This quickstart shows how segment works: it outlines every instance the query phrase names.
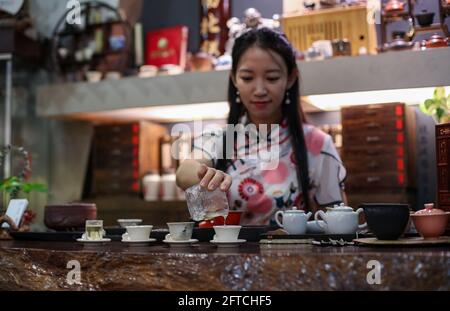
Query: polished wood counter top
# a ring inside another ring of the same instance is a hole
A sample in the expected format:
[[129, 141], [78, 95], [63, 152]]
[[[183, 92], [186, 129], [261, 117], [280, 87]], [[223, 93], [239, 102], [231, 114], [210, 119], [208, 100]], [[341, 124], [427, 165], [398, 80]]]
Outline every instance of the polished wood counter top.
[[[89, 246], [75, 242], [0, 241], [0, 290], [219, 290], [450, 290], [450, 246], [418, 247], [377, 247], [343, 246], [317, 246], [306, 244], [287, 244], [267, 245], [256, 243], [247, 243], [235, 248], [219, 248], [212, 244], [204, 242], [185, 247], [171, 247], [165, 244], [158, 243], [140, 247], [133, 247], [121, 242], [113, 241], [100, 246]], [[80, 265], [80, 284], [70, 284], [67, 277], [72, 270], [74, 261]], [[374, 283], [374, 271], [379, 273], [379, 284]]]

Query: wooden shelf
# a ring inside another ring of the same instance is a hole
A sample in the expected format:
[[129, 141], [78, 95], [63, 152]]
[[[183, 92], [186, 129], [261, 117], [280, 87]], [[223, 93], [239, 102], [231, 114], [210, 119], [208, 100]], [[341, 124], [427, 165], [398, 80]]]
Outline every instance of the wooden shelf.
[[[197, 103], [227, 102], [228, 70], [205, 72], [191, 72], [178, 75], [147, 78], [129, 77], [113, 81], [104, 80], [98, 83], [76, 83], [41, 86], [37, 91], [37, 115], [42, 117], [83, 119], [81, 115], [88, 113], [110, 112], [122, 109], [192, 104]], [[305, 96], [326, 94], [424, 87], [434, 87], [439, 85], [450, 86], [450, 62], [444, 61], [450, 59], [450, 47], [420, 51], [409, 51], [387, 52], [382, 54], [350, 57], [342, 57], [320, 61], [302, 62], [298, 63], [301, 75], [301, 94]]]
[[417, 32], [430, 32], [434, 30], [437, 30], [442, 31], [442, 29], [441, 24], [435, 24], [425, 27], [418, 26], [414, 27], [414, 31]]

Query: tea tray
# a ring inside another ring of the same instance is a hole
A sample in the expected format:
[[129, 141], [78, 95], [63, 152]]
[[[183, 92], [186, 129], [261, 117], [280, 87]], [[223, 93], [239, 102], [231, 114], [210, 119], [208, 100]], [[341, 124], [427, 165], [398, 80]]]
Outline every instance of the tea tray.
[[414, 246], [421, 245], [419, 246], [428, 245], [435, 245], [450, 244], [450, 236], [442, 236], [438, 238], [423, 239], [425, 238], [419, 237], [407, 238], [403, 238], [396, 240], [379, 240], [376, 238], [362, 238], [356, 239], [353, 241], [357, 244], [375, 246]]

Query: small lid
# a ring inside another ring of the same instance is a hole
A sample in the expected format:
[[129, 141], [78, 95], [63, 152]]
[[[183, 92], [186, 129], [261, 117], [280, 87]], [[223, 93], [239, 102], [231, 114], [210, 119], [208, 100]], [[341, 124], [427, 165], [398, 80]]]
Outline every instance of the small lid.
[[300, 210], [295, 206], [293, 206], [291, 210], [287, 210], [283, 213], [305, 213], [305, 211], [304, 210]]
[[414, 215], [443, 215], [447, 213], [443, 210], [434, 208], [434, 203], [427, 203], [429, 204], [425, 204], [425, 209], [420, 210], [414, 213]]
[[332, 207], [327, 207], [327, 210], [330, 211], [348, 212], [354, 211], [353, 210], [353, 208], [345, 205], [346, 204], [342, 203], [339, 205], [335, 205]]

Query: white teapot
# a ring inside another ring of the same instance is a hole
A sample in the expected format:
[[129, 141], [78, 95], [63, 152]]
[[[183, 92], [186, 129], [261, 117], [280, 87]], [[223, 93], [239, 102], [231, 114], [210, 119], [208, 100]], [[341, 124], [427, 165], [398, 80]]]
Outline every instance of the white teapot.
[[[366, 223], [359, 225], [359, 214], [363, 211], [362, 207], [355, 211], [350, 207], [343, 204], [338, 205], [334, 205], [334, 207], [327, 207], [327, 212], [325, 213], [320, 210], [316, 212], [314, 218], [318, 226], [323, 228], [327, 234], [353, 234], [359, 229], [364, 229], [368, 226]], [[322, 218], [325, 224], [319, 222], [319, 216]]]
[[[293, 234], [298, 235], [306, 233], [306, 229], [307, 221], [311, 216], [311, 212], [306, 213], [302, 210], [297, 210], [297, 207], [293, 207], [293, 210], [279, 211], [275, 212], [275, 220], [278, 225], [286, 230], [289, 234]], [[282, 221], [281, 223], [278, 216], [282, 216]]]

